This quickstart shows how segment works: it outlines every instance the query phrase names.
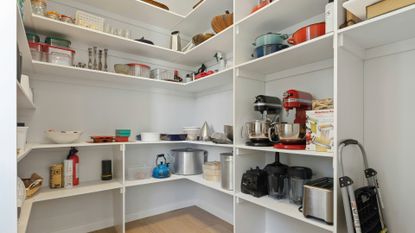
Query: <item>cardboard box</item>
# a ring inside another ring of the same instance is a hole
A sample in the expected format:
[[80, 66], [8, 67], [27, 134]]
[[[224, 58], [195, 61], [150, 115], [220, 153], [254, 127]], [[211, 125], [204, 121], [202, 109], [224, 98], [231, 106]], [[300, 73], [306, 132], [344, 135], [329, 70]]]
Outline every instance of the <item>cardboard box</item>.
[[333, 152], [334, 144], [334, 109], [329, 109], [327, 110], [319, 110], [307, 111], [306, 114], [307, 119], [306, 126], [306, 150], [310, 151], [325, 152]]
[[408, 6], [412, 4], [415, 4], [415, 0], [384, 0], [380, 2], [379, 2], [367, 7], [366, 9], [367, 15], [367, 19], [370, 19], [380, 15], [382, 15], [401, 8]]

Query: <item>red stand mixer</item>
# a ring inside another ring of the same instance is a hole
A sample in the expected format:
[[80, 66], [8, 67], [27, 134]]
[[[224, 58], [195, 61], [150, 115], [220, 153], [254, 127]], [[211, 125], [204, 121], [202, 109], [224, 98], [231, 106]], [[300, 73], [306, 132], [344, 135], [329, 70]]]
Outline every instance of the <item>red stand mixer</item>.
[[292, 89], [284, 92], [283, 97], [283, 106], [287, 113], [294, 109], [296, 110], [296, 114], [294, 124], [281, 124], [277, 126], [278, 135], [279, 135], [280, 142], [273, 147], [280, 149], [304, 150], [306, 146], [305, 136], [306, 130], [306, 111], [312, 109], [312, 94]]

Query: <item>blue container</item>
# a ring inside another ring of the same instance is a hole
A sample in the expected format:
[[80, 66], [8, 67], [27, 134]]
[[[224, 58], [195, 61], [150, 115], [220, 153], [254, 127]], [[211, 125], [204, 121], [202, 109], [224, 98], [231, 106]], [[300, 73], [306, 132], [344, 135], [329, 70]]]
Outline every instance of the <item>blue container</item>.
[[289, 47], [288, 45], [282, 44], [269, 44], [267, 45], [260, 46], [256, 48], [255, 49], [255, 53], [251, 56], [255, 58], [260, 58], [260, 57], [268, 55], [281, 50]]

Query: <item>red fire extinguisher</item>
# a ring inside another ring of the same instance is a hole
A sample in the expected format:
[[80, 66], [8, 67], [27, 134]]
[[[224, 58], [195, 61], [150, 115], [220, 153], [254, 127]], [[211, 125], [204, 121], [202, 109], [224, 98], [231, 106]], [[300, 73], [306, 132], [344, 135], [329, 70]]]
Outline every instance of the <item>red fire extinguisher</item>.
[[79, 157], [77, 154], [78, 150], [74, 147], [71, 147], [69, 154], [67, 158], [68, 160], [72, 160], [73, 162], [73, 184], [74, 186], [79, 185]]

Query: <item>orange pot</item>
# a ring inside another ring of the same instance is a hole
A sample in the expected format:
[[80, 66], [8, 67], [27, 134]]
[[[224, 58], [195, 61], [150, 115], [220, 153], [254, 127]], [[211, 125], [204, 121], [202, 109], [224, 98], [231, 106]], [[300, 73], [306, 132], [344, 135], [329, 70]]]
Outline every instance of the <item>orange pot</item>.
[[317, 23], [306, 26], [296, 31], [292, 36], [292, 37], [287, 40], [290, 44], [294, 45], [299, 44], [304, 42], [315, 38], [321, 36], [325, 34], [325, 22], [319, 22], [321, 23]]

